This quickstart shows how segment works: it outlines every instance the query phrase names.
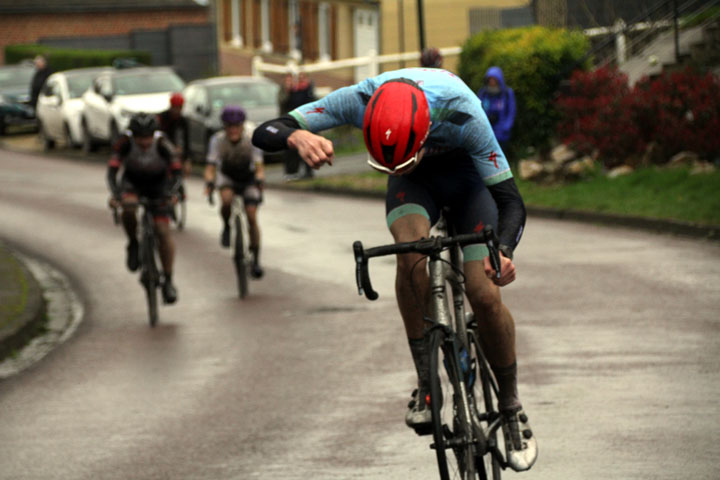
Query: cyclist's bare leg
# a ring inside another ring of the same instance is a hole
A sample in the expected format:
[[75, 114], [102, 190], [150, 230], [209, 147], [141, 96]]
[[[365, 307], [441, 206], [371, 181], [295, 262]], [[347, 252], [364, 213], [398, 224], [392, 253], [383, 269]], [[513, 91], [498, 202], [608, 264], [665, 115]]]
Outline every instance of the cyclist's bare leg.
[[511, 468], [517, 471], [528, 470], [533, 464], [537, 456], [537, 442], [528, 423], [528, 419], [522, 408], [517, 389], [517, 370], [515, 346], [515, 326], [513, 318], [501, 299], [500, 288], [485, 275], [483, 261], [469, 261], [464, 264], [467, 297], [478, 320], [478, 328], [483, 349], [493, 370], [499, 386], [498, 403], [499, 410], [503, 413], [503, 432], [506, 448], [506, 459]]
[[[423, 338], [424, 330], [423, 313], [418, 300], [425, 306], [428, 297], [429, 287], [429, 278], [426, 268], [427, 261], [419, 254], [410, 253], [397, 256], [396, 285], [396, 298], [409, 340]], [[396, 243], [416, 241], [423, 237], [428, 238], [430, 230], [430, 224], [428, 219], [422, 215], [416, 214], [411, 214], [399, 218], [392, 223], [390, 230]]]
[[232, 208], [232, 203], [234, 196], [234, 192], [232, 188], [228, 187], [224, 187], [220, 189], [221, 204], [220, 212], [224, 225], [229, 225]]
[[468, 299], [477, 319], [478, 329], [483, 349], [489, 362], [496, 374], [501, 391], [499, 397], [501, 409], [512, 409], [520, 406], [517, 390], [515, 336], [515, 325], [514, 320], [508, 309], [502, 302], [500, 288], [496, 285], [486, 276], [482, 260], [465, 262], [464, 269], [466, 280], [466, 291]]
[[250, 239], [250, 248], [259, 248], [260, 244], [260, 231], [257, 219], [257, 205], [245, 205], [245, 211], [247, 216], [248, 222], [248, 227]]
[[158, 248], [163, 269], [165, 275], [170, 276], [172, 275], [175, 252], [175, 247], [174, 242], [170, 233], [169, 223], [169, 219], [165, 217], [155, 218], [155, 228], [158, 239]]
[[138, 200], [137, 196], [127, 195], [122, 199], [122, 211], [121, 218], [124, 230], [130, 240], [137, 240], [137, 216]]
[[[417, 389], [413, 394], [405, 420], [408, 426], [415, 428], [428, 425], [430, 421], [430, 412], [425, 403], [425, 395], [430, 392], [430, 368], [429, 349], [424, 334], [423, 310], [427, 305], [429, 289], [429, 277], [426, 270], [427, 261], [422, 255], [409, 253], [397, 256], [396, 289], [397, 302], [405, 327], [411, 354], [418, 378]], [[411, 214], [399, 218], [392, 223], [390, 230], [396, 242], [404, 242], [415, 241], [429, 235], [430, 223], [426, 217], [416, 214]]]
[[464, 263], [464, 271], [466, 279], [466, 291], [468, 299], [478, 321], [481, 338], [493, 340], [486, 345], [482, 345], [491, 364], [502, 367], [510, 365], [515, 362], [515, 330], [513, 317], [502, 302], [500, 290], [485, 274], [482, 261], [472, 261]]

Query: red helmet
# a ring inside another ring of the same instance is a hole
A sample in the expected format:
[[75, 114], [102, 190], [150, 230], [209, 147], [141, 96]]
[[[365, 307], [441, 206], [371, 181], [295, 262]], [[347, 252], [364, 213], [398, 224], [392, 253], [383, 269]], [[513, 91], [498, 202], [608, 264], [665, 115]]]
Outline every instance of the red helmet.
[[398, 173], [417, 162], [417, 153], [424, 143], [429, 132], [430, 122], [430, 112], [425, 94], [414, 81], [404, 78], [388, 80], [378, 88], [370, 99], [365, 111], [363, 125], [363, 133], [366, 146], [374, 161], [370, 160], [369, 164], [377, 170], [391, 174]]
[[182, 107], [184, 103], [184, 99], [181, 93], [175, 93], [171, 94], [170, 101], [170, 105], [173, 107]]

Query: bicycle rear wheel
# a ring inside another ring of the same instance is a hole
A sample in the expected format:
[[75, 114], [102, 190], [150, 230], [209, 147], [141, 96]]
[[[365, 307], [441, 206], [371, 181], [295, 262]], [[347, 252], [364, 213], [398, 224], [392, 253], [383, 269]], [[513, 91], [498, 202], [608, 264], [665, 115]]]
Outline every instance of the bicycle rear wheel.
[[236, 215], [234, 220], [235, 232], [235, 242], [234, 261], [237, 277], [239, 294], [240, 298], [245, 298], [248, 294], [248, 278], [249, 274], [245, 251], [242, 226], [242, 222], [240, 215]]
[[468, 415], [469, 409], [466, 393], [460, 375], [460, 370], [454, 350], [454, 344], [443, 331], [438, 329], [431, 334], [430, 341], [430, 380], [431, 384], [430, 401], [434, 443], [441, 480], [472, 480], [477, 479], [475, 464], [475, 446], [472, 425]]
[[473, 380], [471, 387], [471, 413], [474, 417], [474, 421], [484, 433], [484, 448], [480, 448], [476, 451], [477, 467], [481, 480], [500, 480], [502, 468], [499, 460], [493, 452], [500, 452], [503, 445], [502, 438], [498, 443], [498, 432], [500, 428], [500, 415], [496, 407], [497, 402], [498, 386], [489, 365], [482, 352], [481, 346], [475, 333], [469, 329], [468, 335], [470, 346], [469, 355]]
[[150, 326], [153, 327], [157, 324], [158, 318], [158, 300], [159, 274], [155, 260], [155, 252], [154, 238], [151, 233], [144, 233], [142, 244], [140, 247], [142, 267], [141, 278], [141, 282], [146, 292], [148, 307], [148, 317]]

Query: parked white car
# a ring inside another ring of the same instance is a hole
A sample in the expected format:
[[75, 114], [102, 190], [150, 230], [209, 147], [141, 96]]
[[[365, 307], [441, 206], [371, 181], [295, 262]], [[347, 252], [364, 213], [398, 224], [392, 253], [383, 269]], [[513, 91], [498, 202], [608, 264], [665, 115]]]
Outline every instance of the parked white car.
[[84, 107], [82, 120], [83, 136], [83, 148], [87, 151], [93, 151], [99, 143], [111, 143], [126, 129], [133, 114], [140, 112], [149, 113], [158, 113], [169, 108], [169, 98], [172, 93], [182, 91], [185, 85], [184, 81], [169, 67], [138, 67], [105, 72], [96, 77], [91, 86], [82, 96]]
[[69, 70], [55, 73], [48, 78], [42, 92], [38, 99], [36, 111], [39, 125], [39, 135], [46, 150], [54, 147], [57, 141], [62, 142], [67, 146], [80, 147], [83, 141], [81, 122], [84, 105], [81, 96], [90, 86], [93, 80], [102, 73], [113, 70], [109, 67], [99, 67], [97, 68], [85, 68]]

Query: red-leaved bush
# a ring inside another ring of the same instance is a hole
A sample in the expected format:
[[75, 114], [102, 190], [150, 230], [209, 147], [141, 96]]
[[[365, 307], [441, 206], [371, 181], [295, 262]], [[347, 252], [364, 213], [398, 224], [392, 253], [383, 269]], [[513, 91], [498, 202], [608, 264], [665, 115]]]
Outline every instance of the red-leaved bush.
[[558, 136], [567, 144], [582, 153], [598, 152], [605, 166], [612, 167], [623, 163], [629, 158], [642, 152], [648, 143], [655, 142], [663, 154], [659, 157], [666, 160], [679, 151], [690, 150], [706, 157], [712, 157], [720, 154], [720, 80], [711, 74], [700, 74], [690, 70], [665, 74], [655, 79], [644, 79], [631, 90], [628, 86], [627, 77], [615, 69], [602, 68], [591, 72], [577, 72], [572, 75], [569, 93], [558, 97], [557, 104], [562, 117], [558, 125]]
[[627, 76], [615, 69], [601, 68], [592, 72], [577, 71], [572, 75], [569, 93], [558, 98], [557, 104], [561, 117], [558, 127], [559, 137], [581, 154], [588, 154], [598, 150], [605, 165], [609, 167], [622, 164], [624, 159], [645, 148], [638, 127], [628, 113], [632, 107], [632, 98], [628, 83]]
[[720, 79], [709, 73], [701, 74], [688, 70], [679, 72], [667, 73], [654, 80], [645, 79], [637, 84], [633, 91], [633, 114], [646, 140], [656, 142], [668, 158], [678, 152], [685, 150], [693, 151], [702, 156], [710, 158], [720, 153]]

